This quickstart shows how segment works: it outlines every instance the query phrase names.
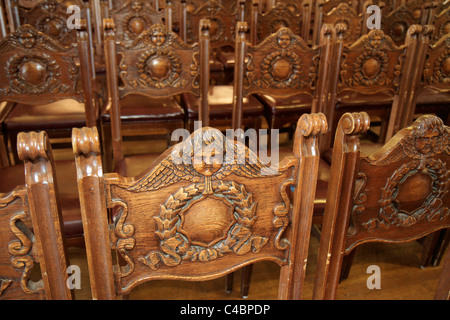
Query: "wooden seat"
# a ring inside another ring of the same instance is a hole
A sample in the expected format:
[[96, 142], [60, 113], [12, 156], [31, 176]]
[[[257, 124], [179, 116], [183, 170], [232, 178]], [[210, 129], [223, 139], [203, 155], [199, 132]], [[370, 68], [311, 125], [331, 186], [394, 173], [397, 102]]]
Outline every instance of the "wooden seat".
[[[113, 126], [110, 130], [112, 114], [120, 118], [119, 124], [123, 129], [123, 134], [129, 136], [148, 135], [162, 130], [168, 136], [174, 130], [184, 128], [184, 110], [180, 103], [179, 95], [188, 92], [200, 98], [200, 105], [208, 104], [206, 95], [209, 85], [209, 64], [202, 61], [209, 59], [209, 27], [207, 20], [203, 22], [199, 30], [202, 34], [200, 44], [189, 45], [185, 43], [173, 32], [160, 25], [153, 25], [138, 36], [131, 45], [125, 46], [115, 43], [114, 25], [112, 19], [105, 19], [105, 53], [107, 64], [108, 86], [108, 103], [102, 113], [102, 123], [105, 146], [114, 148], [115, 144], [123, 138], [117, 135], [118, 129]], [[113, 149], [114, 159], [122, 159], [122, 152]], [[204, 114], [198, 118], [207, 122], [208, 116]], [[200, 109], [208, 113], [208, 107]]]
[[[136, 177], [124, 177], [116, 173], [103, 174], [98, 135], [95, 128], [73, 129], [73, 144], [77, 165], [79, 194], [81, 199], [92, 293], [93, 299], [113, 299], [129, 292], [137, 285], [150, 280], [165, 279], [198, 281], [219, 277], [251, 263], [268, 260], [281, 265], [279, 299], [301, 299], [312, 217], [314, 184], [317, 179], [318, 160], [317, 135], [326, 131], [326, 121], [322, 114], [302, 115], [299, 121], [294, 146], [294, 155], [283, 159], [277, 169], [267, 166], [259, 160], [254, 152], [238, 142], [228, 139], [217, 129], [206, 127], [199, 129], [182, 142], [171, 147], [145, 171]], [[122, 266], [113, 266], [111, 248], [127, 263]], [[117, 208], [121, 213], [112, 225], [106, 208]], [[287, 193], [291, 186], [296, 187], [291, 201]], [[267, 185], [278, 186], [268, 190]]]
[[[57, 41], [29, 25], [23, 25], [19, 27], [0, 42], [0, 100], [14, 102], [12, 110], [5, 117], [3, 123], [4, 133], [10, 141], [11, 146], [16, 145], [17, 132], [33, 130], [47, 130], [50, 137], [70, 137], [71, 127], [96, 126], [98, 117], [98, 104], [95, 88], [95, 81], [92, 77], [92, 69], [89, 40], [86, 25], [82, 22], [83, 27], [78, 30], [78, 42], [70, 47], [64, 47]], [[14, 153], [16, 162], [18, 156]]]
[[[18, 142], [18, 152], [20, 159], [24, 161], [24, 166], [2, 168], [2, 192], [0, 196], [0, 300], [7, 299], [19, 299], [23, 300], [40, 299], [72, 299], [72, 293], [66, 284], [68, 277], [67, 269], [69, 265], [64, 244], [57, 190], [57, 186], [51, 148], [48, 137], [45, 132], [19, 133]], [[17, 185], [3, 193], [4, 184], [16, 180], [18, 175], [25, 184]], [[40, 267], [40, 278], [35, 275], [31, 279], [31, 272], [36, 273], [36, 266]], [[9, 176], [3, 174], [9, 171]]]
[[[449, 158], [449, 128], [443, 125], [442, 120], [432, 115], [423, 116], [414, 122], [412, 126], [402, 129], [379, 150], [367, 156], [360, 154], [358, 133], [368, 130], [370, 123], [367, 113], [347, 113], [341, 118], [336, 133], [330, 179], [319, 251], [314, 294], [315, 299], [334, 299], [338, 288], [339, 276], [344, 255], [349, 253], [361, 244], [374, 241], [389, 242], [404, 242], [414, 240], [436, 231], [450, 227], [450, 216], [449, 212], [450, 198], [446, 190], [449, 184], [448, 170]], [[442, 277], [448, 279], [448, 273]]]

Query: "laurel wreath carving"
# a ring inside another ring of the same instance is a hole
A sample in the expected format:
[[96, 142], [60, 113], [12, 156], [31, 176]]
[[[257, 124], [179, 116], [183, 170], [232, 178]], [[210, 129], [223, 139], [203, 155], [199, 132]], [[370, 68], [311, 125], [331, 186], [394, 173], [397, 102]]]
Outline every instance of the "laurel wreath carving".
[[[440, 160], [431, 159], [423, 161], [412, 161], [403, 165], [393, 173], [393, 174], [387, 181], [385, 186], [382, 190], [382, 195], [380, 201], [381, 206], [378, 219], [370, 219], [362, 225], [371, 232], [377, 229], [388, 230], [391, 226], [406, 227], [414, 225], [422, 220], [435, 221], [445, 219], [449, 213], [449, 209], [443, 206], [442, 199], [445, 194], [448, 181], [448, 172], [445, 163]], [[429, 174], [432, 180], [432, 191], [422, 205], [410, 213], [400, 211], [395, 204], [395, 199], [399, 185], [411, 176], [424, 169]]]
[[157, 225], [156, 235], [160, 238], [160, 251], [153, 251], [138, 260], [153, 270], [158, 270], [162, 262], [165, 266], [175, 266], [186, 260], [205, 262], [214, 260], [226, 254], [232, 252], [238, 255], [242, 255], [251, 251], [257, 254], [267, 242], [267, 238], [252, 234], [252, 226], [257, 219], [256, 212], [257, 203], [253, 202], [252, 194], [247, 192], [244, 186], [231, 181], [218, 181], [213, 184], [213, 196], [225, 198], [234, 209], [235, 222], [228, 231], [226, 238], [208, 247], [190, 244], [188, 239], [178, 231], [181, 220], [180, 215], [191, 201], [197, 201], [204, 197], [203, 193], [205, 185], [201, 183], [192, 184], [188, 187], [182, 188], [168, 198], [165, 204], [161, 205], [160, 214], [154, 218]]
[[[69, 86], [60, 83], [59, 78], [61, 74], [60, 69], [56, 61], [49, 56], [43, 53], [42, 56], [36, 55], [15, 55], [9, 59], [6, 65], [7, 73], [11, 80], [10, 83], [10, 87], [0, 89], [0, 92], [4, 94], [40, 94], [46, 92], [56, 93], [65, 92], [69, 89]], [[24, 80], [20, 75], [20, 66], [27, 61], [33, 61], [44, 66], [46, 70], [46, 78], [38, 85], [33, 85]], [[74, 77], [78, 70], [71, 70], [71, 77]]]
[[[359, 56], [356, 60], [354, 66], [355, 71], [354, 77], [348, 80], [348, 85], [353, 86], [361, 85], [368, 86], [377, 85], [386, 86], [390, 85], [391, 81], [386, 74], [389, 64], [389, 57], [385, 52], [378, 50], [370, 52], [365, 52]], [[372, 58], [376, 59], [380, 64], [380, 68], [377, 74], [373, 78], [369, 79], [364, 76], [363, 70], [363, 66], [365, 62]]]
[[[268, 55], [263, 61], [261, 65], [261, 68], [263, 76], [261, 80], [256, 81], [258, 87], [275, 88], [284, 88], [288, 87], [293, 88], [299, 88], [305, 86], [306, 81], [301, 81], [300, 76], [301, 68], [302, 70], [301, 60], [297, 54], [293, 52], [285, 51], [277, 51]], [[273, 75], [273, 65], [276, 61], [281, 59], [285, 59], [291, 63], [292, 71], [290, 75], [284, 80], [276, 80]]]

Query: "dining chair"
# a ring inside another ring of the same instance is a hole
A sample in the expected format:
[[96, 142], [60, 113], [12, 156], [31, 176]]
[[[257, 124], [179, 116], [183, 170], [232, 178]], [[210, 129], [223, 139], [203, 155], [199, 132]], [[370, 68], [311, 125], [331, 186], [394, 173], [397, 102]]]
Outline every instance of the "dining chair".
[[[332, 165], [319, 250], [313, 295], [313, 299], [335, 299], [338, 286], [343, 257], [363, 243], [376, 242], [385, 242], [400, 243], [417, 239], [436, 231], [450, 227], [449, 205], [450, 201], [448, 194], [449, 179], [447, 165], [449, 161], [449, 129], [440, 118], [433, 115], [425, 115], [416, 120], [412, 125], [401, 130], [380, 149], [369, 155], [361, 155], [358, 134], [367, 131], [370, 125], [368, 113], [360, 113], [346, 113], [341, 119], [337, 128], [333, 151]], [[448, 274], [444, 274], [443, 279], [448, 278]]]

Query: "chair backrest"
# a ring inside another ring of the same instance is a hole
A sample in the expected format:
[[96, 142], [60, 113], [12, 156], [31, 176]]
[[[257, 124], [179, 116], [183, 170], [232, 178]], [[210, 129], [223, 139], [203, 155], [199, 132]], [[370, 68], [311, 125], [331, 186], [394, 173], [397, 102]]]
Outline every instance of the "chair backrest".
[[396, 45], [401, 45], [404, 43], [408, 33], [408, 29], [413, 25], [421, 25], [427, 23], [427, 13], [423, 4], [412, 3], [410, 4], [405, 4], [398, 7], [387, 15], [382, 17], [381, 22], [381, 28], [386, 34], [390, 36]]
[[[145, 171], [136, 177], [123, 177], [115, 173], [102, 174], [99, 139], [95, 128], [73, 129], [73, 145], [78, 175], [78, 182], [93, 299], [111, 299], [129, 292], [137, 285], [150, 280], [164, 279], [197, 281], [217, 278], [257, 261], [273, 261], [281, 266], [279, 297], [283, 299], [300, 298], [303, 287], [319, 159], [317, 147], [317, 135], [326, 131], [326, 120], [321, 113], [301, 116], [298, 123], [293, 155], [282, 160], [276, 168], [262, 163], [254, 152], [241, 143], [226, 137], [217, 129], [206, 127], [197, 130], [189, 138], [167, 150]], [[127, 266], [113, 266], [110, 249], [115, 249]], [[118, 208], [121, 212], [112, 226], [108, 216], [107, 208]]]
[[243, 17], [244, 6], [245, 0], [229, 0], [225, 1], [209, 0], [198, 3], [195, 10], [191, 12], [187, 12], [186, 1], [182, 1], [181, 11], [180, 31], [181, 37], [185, 42], [190, 43], [199, 42], [199, 35], [197, 31], [202, 19], [208, 19], [211, 25], [210, 32], [210, 45], [212, 49], [228, 46], [234, 47], [235, 32], [234, 28], [237, 21], [241, 21]]
[[62, 46], [59, 42], [29, 25], [23, 25], [17, 28], [15, 32], [10, 34], [0, 41], [0, 100], [32, 104], [40, 104], [49, 103], [64, 99], [72, 99], [85, 103], [86, 119], [86, 124], [92, 126], [96, 125], [98, 110], [95, 97], [95, 81], [92, 77], [93, 71], [89, 39], [84, 22], [78, 32], [78, 42], [72, 46], [68, 47]]
[[[72, 44], [77, 42], [77, 34], [75, 28], [70, 28], [68, 21], [73, 12], [72, 10], [68, 10], [69, 7], [69, 2], [62, 0], [42, 0], [30, 9], [26, 8], [15, 2], [8, 1], [9, 4], [12, 4], [12, 9], [15, 14], [15, 28], [24, 24], [28, 24], [51, 37], [64, 46], [71, 46]], [[81, 0], [71, 0], [70, 5], [77, 5], [81, 18], [87, 19], [85, 10], [89, 7]]]
[[314, 297], [319, 299], [324, 298], [333, 299], [336, 293], [343, 256], [360, 244], [373, 241], [390, 242], [404, 242], [417, 239], [435, 231], [450, 227], [450, 197], [448, 191], [449, 185], [450, 143], [450, 128], [444, 125], [440, 118], [430, 115], [423, 116], [416, 120], [412, 126], [402, 129], [380, 149], [367, 157], [360, 154], [358, 133], [366, 131], [370, 122], [366, 113], [347, 114], [340, 119], [333, 150], [332, 165], [320, 245]]
[[167, 97], [189, 92], [200, 98], [199, 119], [207, 126], [209, 117], [209, 108], [207, 97], [209, 86], [209, 34], [210, 24], [208, 20], [202, 20], [199, 29], [199, 42], [191, 45], [182, 41], [178, 35], [161, 25], [153, 25], [142, 33], [129, 45], [116, 44], [114, 29], [114, 23], [112, 19], [104, 19], [104, 41], [108, 91], [112, 125], [113, 151], [115, 160], [120, 161], [123, 156], [121, 149], [122, 142], [120, 123], [120, 99], [129, 94], [137, 94], [147, 96], [152, 99], [162, 97]]
[[304, 94], [313, 97], [312, 111], [326, 109], [325, 105], [328, 101], [328, 80], [330, 73], [333, 39], [332, 27], [324, 25], [322, 29], [322, 40], [321, 45], [314, 48], [308, 47], [306, 43], [299, 35], [295, 35], [289, 28], [282, 28], [269, 36], [258, 44], [253, 46], [246, 40], [247, 22], [238, 22], [236, 28], [238, 32], [236, 40], [236, 62], [234, 74], [235, 79], [234, 106], [236, 112], [233, 113], [235, 128], [239, 128], [242, 105], [243, 98], [251, 94], [265, 94], [277, 97]]
[[365, 30], [365, 14], [356, 10], [349, 3], [340, 3], [329, 11], [324, 11], [323, 7], [325, 3], [322, 1], [318, 1], [318, 6], [315, 8], [320, 11], [316, 13], [317, 20], [314, 21], [313, 38], [313, 44], [316, 45], [320, 42], [320, 30], [322, 25], [325, 24], [335, 25], [339, 23], [344, 24], [346, 27], [343, 36], [344, 43], [353, 43], [363, 34], [363, 30]]
[[[304, 26], [303, 12], [298, 12], [291, 10], [287, 3], [283, 2], [277, 2], [274, 7], [263, 13], [259, 14], [261, 5], [259, 0], [253, 0], [252, 2], [250, 22], [250, 42], [253, 46], [259, 43], [270, 35], [276, 32], [283, 27], [289, 28], [294, 34], [302, 37], [305, 42], [307, 42], [309, 33], [309, 25], [307, 32], [302, 29]], [[309, 4], [309, 0], [305, 3]]]
[[163, 10], [156, 11], [147, 1], [137, 0], [128, 0], [115, 9], [109, 10], [108, 13], [108, 17], [114, 20], [116, 29], [115, 30], [116, 40], [126, 43], [132, 42], [145, 30], [156, 24], [161, 25], [165, 25], [168, 30], [172, 30], [172, 6], [170, 0]]
[[[45, 132], [31, 132], [29, 133], [20, 133], [18, 137], [18, 151], [20, 159], [24, 161], [25, 185], [18, 186], [9, 193], [0, 195], [0, 299], [72, 299], [72, 293], [66, 284], [68, 276], [68, 261], [63, 241], [60, 210], [58, 206], [57, 193], [52, 154], [49, 140]], [[36, 270], [36, 266], [40, 266], [41, 280], [35, 281], [30, 279], [31, 273]]]

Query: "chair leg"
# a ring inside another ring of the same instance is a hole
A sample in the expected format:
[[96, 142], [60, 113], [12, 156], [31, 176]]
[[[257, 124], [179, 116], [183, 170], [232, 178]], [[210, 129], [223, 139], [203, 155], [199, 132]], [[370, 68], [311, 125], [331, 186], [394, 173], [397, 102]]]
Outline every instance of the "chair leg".
[[253, 268], [253, 264], [249, 264], [251, 265], [246, 266], [242, 269], [241, 288], [241, 295], [243, 298], [247, 298], [248, 296], [251, 278]]
[[351, 268], [354, 258], [356, 254], [356, 249], [355, 247], [349, 254], [344, 256], [340, 275], [340, 279], [339, 282], [348, 278]]
[[425, 237], [423, 244], [422, 254], [421, 259], [421, 263], [420, 267], [423, 268], [430, 266], [435, 266], [439, 265], [440, 261], [442, 258], [444, 252], [448, 245], [450, 238], [450, 232], [446, 229], [444, 229], [433, 233]]
[[232, 272], [226, 275], [226, 287], [225, 289], [227, 293], [231, 293], [233, 288], [234, 274], [234, 272]]

